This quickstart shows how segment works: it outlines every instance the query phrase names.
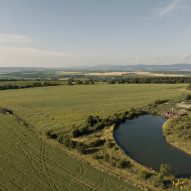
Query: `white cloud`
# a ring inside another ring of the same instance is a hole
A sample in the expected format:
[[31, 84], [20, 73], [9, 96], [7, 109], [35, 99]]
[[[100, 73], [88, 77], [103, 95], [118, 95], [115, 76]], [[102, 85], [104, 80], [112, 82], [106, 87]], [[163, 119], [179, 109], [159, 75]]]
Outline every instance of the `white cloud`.
[[171, 0], [171, 2], [164, 7], [159, 9], [158, 17], [161, 18], [164, 16], [169, 14], [174, 11], [178, 9], [180, 4], [183, 0]]
[[17, 66], [30, 66], [41, 67], [39, 66], [48, 67], [52, 66], [50, 67], [68, 66], [77, 64], [83, 61], [81, 60], [87, 57], [84, 53], [72, 52], [58, 51], [42, 49], [35, 48], [19, 47], [8, 47], [0, 46], [0, 67]]
[[0, 42], [2, 46], [2, 42], [4, 44], [16, 44], [14, 43], [19, 44], [27, 43], [31, 42], [31, 38], [28, 38], [30, 37], [24, 35], [8, 34], [4, 33], [0, 33]]
[[189, 52], [182, 53], [174, 52], [170, 52], [160, 53], [160, 56], [157, 52], [150, 54], [144, 54], [141, 52], [137, 52], [133, 54], [129, 53], [120, 53], [103, 51], [104, 52], [90, 52], [86, 51], [81, 52], [71, 51], [72, 52], [62, 51], [50, 50], [34, 48], [18, 47], [6, 47], [0, 46], [0, 67], [7, 66], [20, 66], [27, 67], [25, 66], [46, 67], [61, 67], [65, 66], [86, 65], [112, 64], [162, 64], [185, 63], [191, 63], [191, 53]]

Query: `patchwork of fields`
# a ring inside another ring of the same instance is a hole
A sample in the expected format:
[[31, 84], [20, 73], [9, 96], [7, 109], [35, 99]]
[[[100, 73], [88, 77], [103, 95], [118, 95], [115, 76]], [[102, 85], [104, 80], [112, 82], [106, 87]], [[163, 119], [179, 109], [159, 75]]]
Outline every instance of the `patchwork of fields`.
[[70, 130], [71, 126], [76, 123], [80, 124], [90, 114], [95, 114], [105, 116], [113, 114], [117, 112], [125, 111], [131, 107], [139, 107], [152, 102], [157, 99], [176, 99], [186, 92], [185, 85], [161, 85], [155, 84], [145, 85], [105, 85], [71, 86], [48, 87], [25, 89], [0, 91], [0, 106], [8, 108], [12, 110], [29, 123], [31, 124], [35, 133], [18, 122], [16, 118], [12, 115], [0, 114], [0, 181], [0, 189], [4, 191], [13, 190], [43, 191], [82, 190], [136, 190], [127, 183], [108, 174], [98, 171], [89, 165], [71, 157], [63, 151], [61, 151], [46, 143], [36, 134], [43, 134], [49, 129], [59, 129]]

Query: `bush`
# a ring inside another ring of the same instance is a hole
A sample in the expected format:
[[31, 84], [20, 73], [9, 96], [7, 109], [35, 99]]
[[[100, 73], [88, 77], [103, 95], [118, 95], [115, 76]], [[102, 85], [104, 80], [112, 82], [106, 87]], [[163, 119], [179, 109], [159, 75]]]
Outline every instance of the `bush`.
[[99, 121], [99, 117], [97, 116], [95, 116], [89, 115], [87, 119], [87, 122], [88, 126], [92, 127], [93, 126]]
[[97, 155], [93, 155], [92, 157], [93, 159], [97, 159], [98, 160], [104, 158], [102, 156], [95, 154]]
[[90, 147], [97, 147], [102, 146], [105, 142], [105, 140], [98, 139], [94, 141], [89, 144]]
[[63, 144], [67, 147], [69, 147], [70, 142], [70, 138], [67, 134], [66, 136], [60, 135], [58, 138], [59, 143]]
[[72, 132], [72, 137], [76, 138], [77, 137], [81, 136], [81, 133], [79, 129], [74, 129]]
[[107, 163], [108, 162], [110, 158], [108, 154], [106, 154], [103, 156], [103, 161], [104, 159]]
[[187, 87], [188, 90], [191, 90], [191, 85], [190, 83]]
[[87, 145], [86, 145], [82, 143], [77, 143], [76, 147], [80, 153], [85, 154], [87, 154]]
[[157, 105], [158, 105], [168, 102], [168, 100], [164, 99], [165, 100], [157, 99], [159, 100], [155, 100], [154, 104]]
[[160, 172], [162, 176], [170, 176], [174, 175], [174, 173], [171, 166], [167, 164], [162, 164], [160, 167]]
[[110, 163], [112, 166], [116, 167], [116, 162], [117, 164], [116, 160], [111, 160]]
[[118, 161], [117, 160], [116, 166], [119, 168], [129, 168], [131, 165], [129, 161], [122, 159]]
[[135, 109], [133, 108], [131, 108], [128, 113], [128, 118], [131, 119], [132, 119], [137, 116], [137, 113]]
[[51, 139], [57, 139], [58, 137], [58, 135], [51, 130], [47, 132], [47, 136]]
[[98, 122], [100, 123], [95, 124], [95, 128], [94, 126], [95, 130], [100, 130], [104, 128], [105, 126], [106, 125], [102, 122]]
[[160, 174], [159, 174], [155, 176], [153, 180], [153, 182], [156, 187], [161, 186], [163, 186], [163, 176]]
[[115, 144], [111, 142], [108, 142], [107, 145], [108, 148], [113, 148]]
[[80, 129], [74, 129], [72, 132], [72, 136], [73, 138], [80, 137], [80, 136], [87, 135], [89, 133], [89, 129], [88, 126], [85, 126]]
[[187, 101], [191, 100], [191, 94], [187, 94], [185, 98], [186, 102]]
[[80, 131], [80, 136], [82, 136], [88, 134], [89, 130], [88, 126], [83, 127]]
[[142, 170], [140, 173], [140, 177], [146, 180], [150, 178], [153, 174], [149, 172], [146, 170]]
[[77, 141], [70, 140], [69, 144], [68, 142], [68, 147], [73, 149], [76, 148], [77, 143], [75, 142]]

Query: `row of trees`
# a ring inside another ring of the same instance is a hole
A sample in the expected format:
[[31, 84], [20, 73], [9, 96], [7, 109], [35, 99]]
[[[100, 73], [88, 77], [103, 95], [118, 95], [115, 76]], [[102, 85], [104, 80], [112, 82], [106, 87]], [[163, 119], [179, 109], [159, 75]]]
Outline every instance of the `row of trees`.
[[113, 78], [105, 79], [106, 82], [108, 82], [108, 84], [112, 84], [121, 83], [121, 84], [126, 83], [156, 83], [163, 84], [170, 83], [168, 84], [185, 83], [191, 83], [191, 77], [141, 77], [143, 78], [139, 77], [134, 77], [128, 78], [120, 77], [117, 77]]
[[146, 112], [139, 110], [137, 110], [133, 108], [129, 109], [131, 110], [122, 113], [116, 114], [112, 115], [114, 116], [109, 116], [105, 118], [101, 118], [98, 116], [89, 115], [87, 118], [86, 122], [81, 126], [79, 127], [74, 126], [73, 128], [72, 135], [73, 138], [79, 137], [81, 136], [90, 134], [96, 131], [104, 128], [105, 127], [110, 126], [114, 124], [117, 126], [122, 122], [126, 120], [127, 119], [131, 119], [140, 115], [144, 114]]
[[23, 85], [19, 84], [8, 84], [0, 85], [0, 90], [16, 89], [30, 88], [37, 87], [51, 86], [55, 86], [59, 85], [57, 83], [47, 82], [33, 82], [35, 83], [27, 84], [21, 84]]

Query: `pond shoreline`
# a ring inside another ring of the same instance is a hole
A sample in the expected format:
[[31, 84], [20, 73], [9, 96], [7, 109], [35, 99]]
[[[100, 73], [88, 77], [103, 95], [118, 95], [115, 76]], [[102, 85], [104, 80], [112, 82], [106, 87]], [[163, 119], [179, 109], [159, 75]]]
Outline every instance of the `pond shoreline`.
[[[166, 137], [163, 132], [163, 125], [167, 122], [159, 121], [163, 118], [161, 116], [148, 114], [146, 115], [142, 115], [137, 118], [133, 118], [133, 120], [126, 120], [126, 122], [122, 123], [114, 128], [113, 134], [116, 144], [124, 151], [126, 155], [142, 165], [155, 170], [158, 171], [161, 164], [169, 164], [173, 166], [177, 173], [177, 177], [190, 177], [191, 173], [191, 169], [188, 168], [191, 161], [191, 155], [185, 152], [181, 149], [166, 141]], [[134, 125], [135, 121], [138, 121], [146, 124], [138, 124]], [[158, 122], [158, 127], [155, 123], [155, 119], [152, 118], [155, 117]], [[128, 124], [128, 127], [127, 126], [127, 121], [131, 121], [132, 123]], [[150, 125], [149, 119], [151, 122], [150, 127], [145, 127]], [[187, 164], [187, 169], [183, 164]], [[143, 121], [145, 117], [147, 121]], [[174, 159], [178, 157], [178, 161]], [[141, 126], [141, 129], [136, 126]], [[153, 161], [153, 157], [155, 158], [154, 163]], [[157, 128], [153, 128], [154, 125]], [[162, 155], [161, 157], [161, 153], [165, 153]], [[128, 128], [128, 135], [127, 132], [127, 128]], [[147, 133], [143, 131], [148, 131]]]

